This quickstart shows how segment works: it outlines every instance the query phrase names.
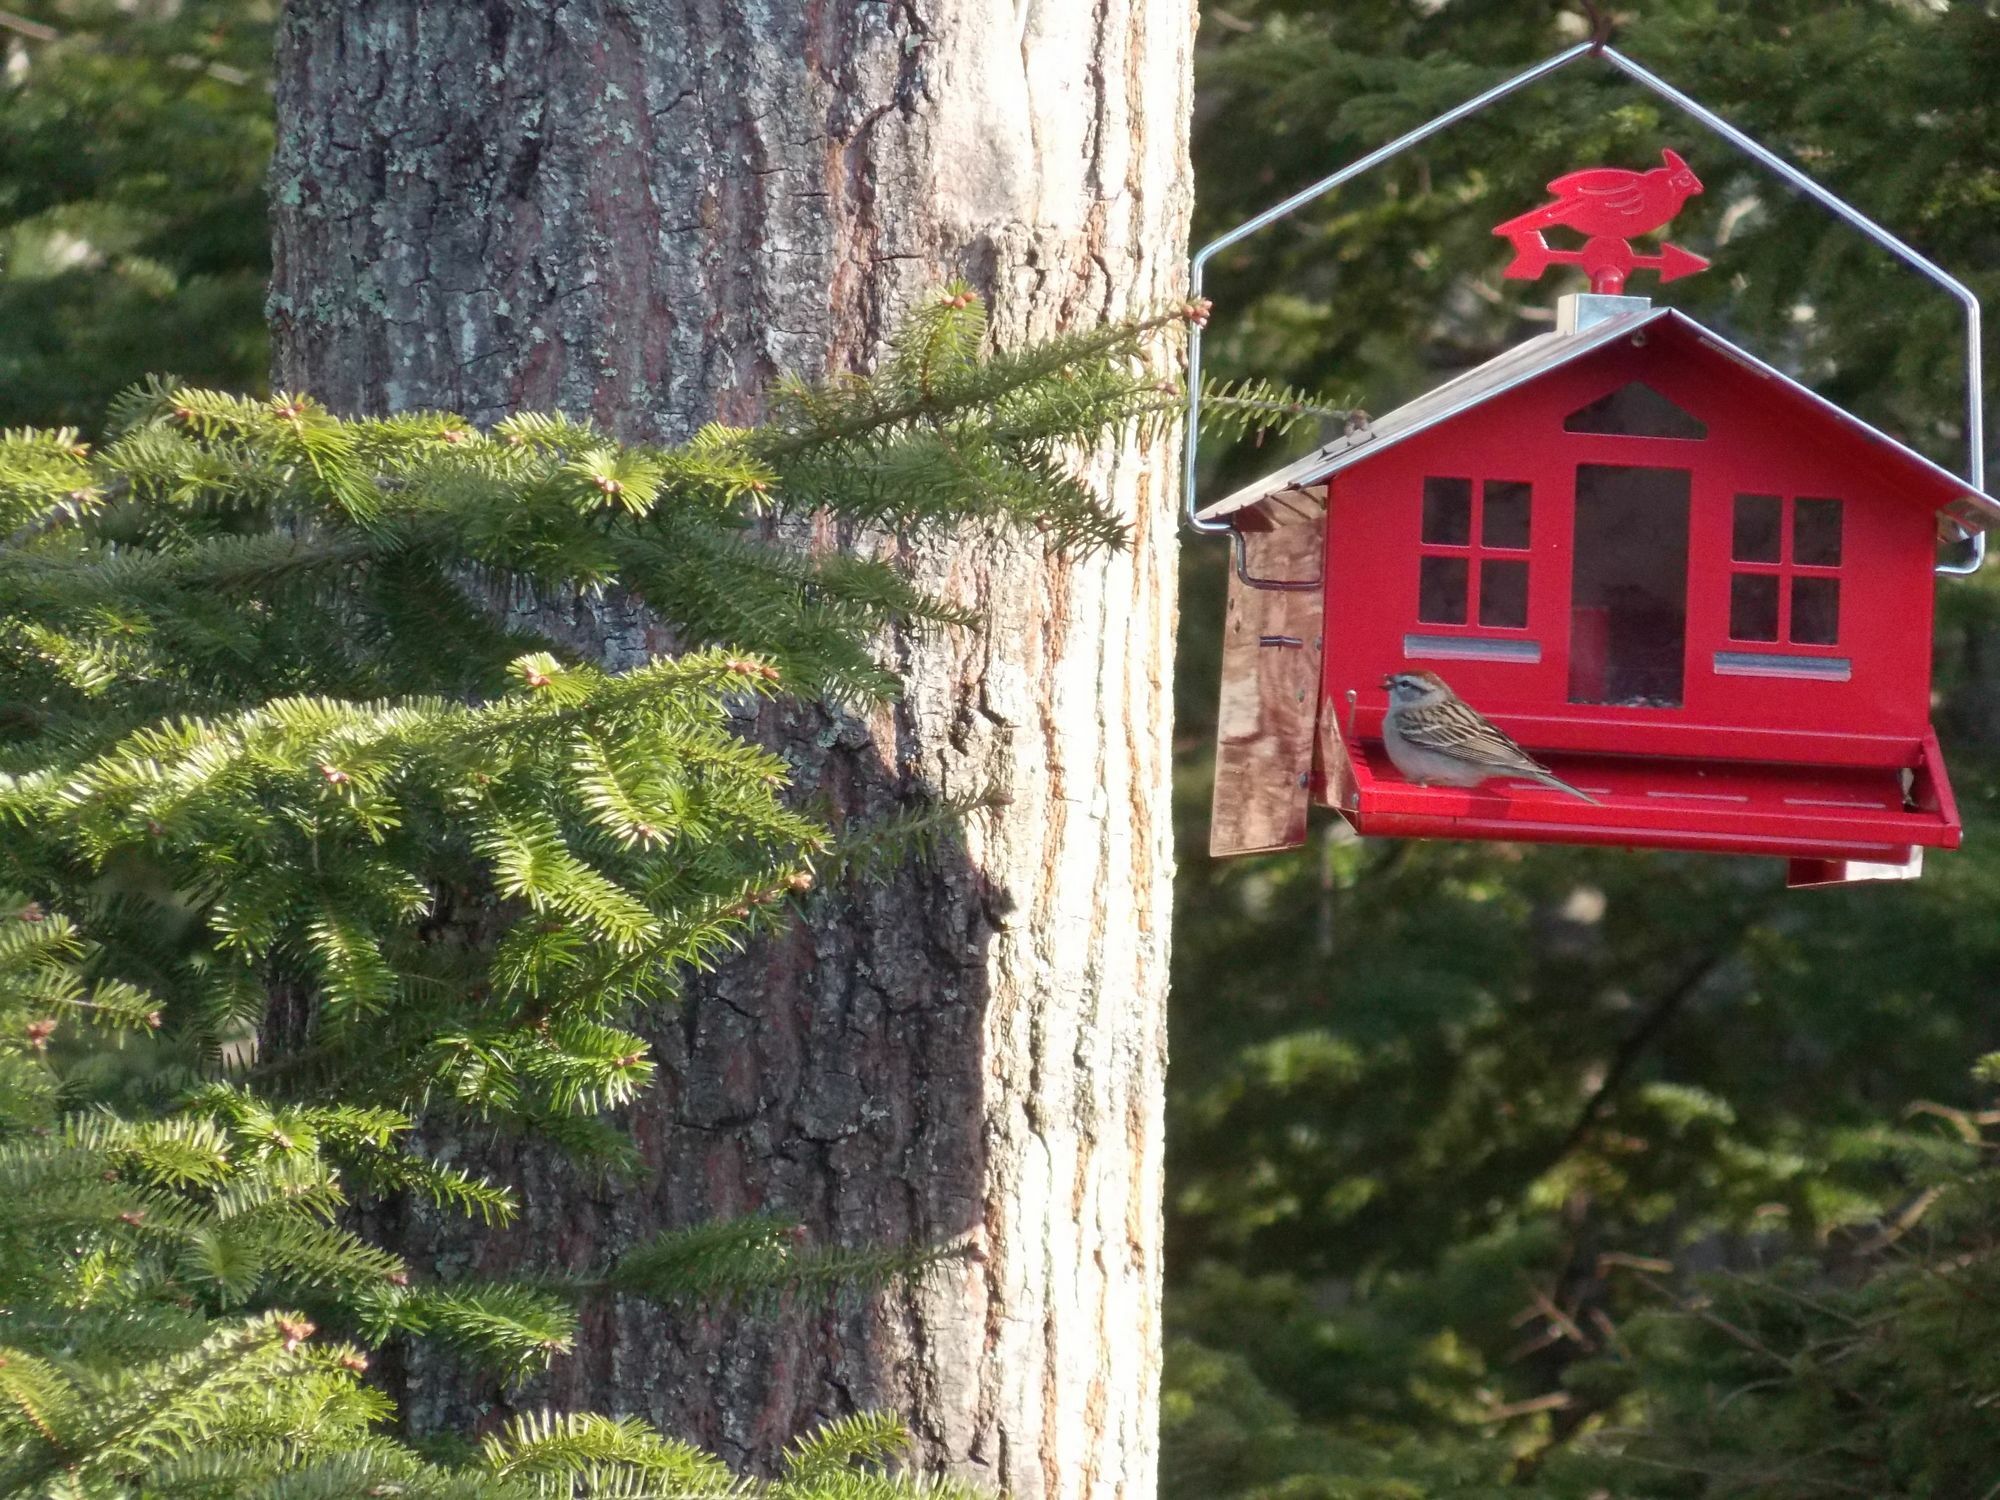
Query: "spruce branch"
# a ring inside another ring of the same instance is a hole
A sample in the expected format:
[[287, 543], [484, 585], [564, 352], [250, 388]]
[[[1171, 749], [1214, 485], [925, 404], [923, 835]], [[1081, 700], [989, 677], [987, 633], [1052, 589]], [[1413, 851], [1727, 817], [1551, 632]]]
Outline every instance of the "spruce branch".
[[895, 1280], [919, 1278], [947, 1262], [964, 1258], [971, 1252], [963, 1245], [901, 1249], [810, 1246], [801, 1226], [774, 1217], [755, 1216], [705, 1224], [666, 1234], [626, 1252], [595, 1288], [639, 1295], [671, 1306], [695, 1302], [767, 1312], [791, 1298], [862, 1295]]
[[1201, 407], [1204, 430], [1224, 438], [1240, 438], [1256, 433], [1260, 441], [1265, 437], [1283, 437], [1312, 422], [1346, 429], [1366, 425], [1367, 416], [1351, 403], [1336, 403], [1308, 390], [1261, 379], [1248, 379], [1239, 381], [1211, 381], [1204, 384]]
[[577, 1475], [594, 1475], [601, 1482], [613, 1467], [644, 1477], [662, 1493], [723, 1497], [737, 1490], [739, 1484], [722, 1464], [691, 1446], [665, 1438], [636, 1419], [543, 1411], [520, 1414], [482, 1441], [480, 1461], [485, 1472], [497, 1478], [547, 1481], [567, 1495]]
[[787, 1486], [808, 1487], [847, 1475], [858, 1465], [879, 1465], [905, 1458], [912, 1443], [907, 1426], [891, 1413], [867, 1412], [828, 1422], [790, 1444], [782, 1459], [782, 1482]]

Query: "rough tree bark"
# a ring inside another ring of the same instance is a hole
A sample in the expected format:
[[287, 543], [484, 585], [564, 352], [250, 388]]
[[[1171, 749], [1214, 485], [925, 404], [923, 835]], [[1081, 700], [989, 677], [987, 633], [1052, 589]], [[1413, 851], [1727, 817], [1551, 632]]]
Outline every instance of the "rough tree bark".
[[[755, 1465], [812, 1420], [872, 1406], [907, 1414], [929, 1462], [1026, 1497], [1147, 1496], [1154, 1487], [1169, 838], [1173, 442], [1130, 438], [1095, 461], [1132, 523], [1131, 549], [1110, 559], [1052, 560], [1036, 545], [976, 536], [904, 547], [922, 580], [984, 611], [987, 627], [886, 642], [911, 685], [906, 702], [862, 719], [818, 710], [763, 721], [810, 786], [864, 817], [928, 796], [1004, 790], [1012, 804], [973, 823], [959, 852], [882, 888], [828, 894], [795, 932], [736, 963], [653, 1029], [665, 1081], [634, 1118], [650, 1174], [639, 1183], [597, 1190], [532, 1154], [504, 1164], [526, 1185], [525, 1219], [480, 1265], [587, 1264], [637, 1233], [756, 1208], [797, 1215], [828, 1242], [972, 1239], [984, 1256], [868, 1305], [762, 1321], [673, 1318], [623, 1303], [592, 1317], [584, 1345], [536, 1395], [640, 1414]], [[563, 407], [630, 438], [682, 436], [708, 418], [747, 420], [774, 373], [866, 367], [904, 307], [955, 274], [987, 293], [1006, 342], [1158, 304], [1178, 294], [1190, 193], [1186, 158], [1193, 0], [291, 0], [280, 41], [274, 312], [279, 380], [353, 411], [446, 405], [485, 421], [518, 408]], [[416, 1426], [484, 1414], [448, 1369], [412, 1366], [402, 1394]], [[655, 644], [637, 615], [577, 610], [576, 630], [618, 661]], [[435, 1225], [412, 1224], [411, 1247], [450, 1269], [473, 1252]]]

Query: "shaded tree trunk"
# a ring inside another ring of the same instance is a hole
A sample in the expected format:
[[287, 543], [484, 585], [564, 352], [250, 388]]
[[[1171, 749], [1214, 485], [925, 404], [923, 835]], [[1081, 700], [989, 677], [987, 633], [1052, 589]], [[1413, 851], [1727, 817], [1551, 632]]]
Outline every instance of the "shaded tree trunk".
[[[1170, 439], [1130, 437], [1093, 460], [1134, 527], [1128, 552], [1079, 562], [1006, 538], [834, 540], [903, 550], [923, 583], [985, 612], [985, 629], [895, 637], [884, 648], [911, 684], [905, 701], [870, 714], [767, 709], [753, 732], [783, 746], [799, 777], [855, 817], [998, 788], [1012, 801], [971, 824], [960, 847], [880, 887], [826, 893], [792, 932], [730, 966], [652, 1028], [664, 1080], [632, 1120], [650, 1170], [640, 1183], [596, 1188], [534, 1152], [501, 1163], [527, 1197], [521, 1225], [491, 1244], [414, 1221], [408, 1248], [446, 1271], [590, 1263], [650, 1230], [757, 1209], [796, 1215], [828, 1243], [969, 1240], [980, 1253], [932, 1281], [850, 1307], [758, 1319], [671, 1317], [627, 1302], [605, 1307], [536, 1398], [643, 1414], [740, 1462], [763, 1464], [804, 1425], [862, 1407], [908, 1415], [928, 1463], [1026, 1496], [1149, 1495], [1154, 1484], [1166, 951], [1170, 891], [1169, 744], [1175, 457]], [[446, 405], [487, 421], [519, 408], [563, 407], [628, 438], [677, 438], [709, 419], [751, 420], [773, 374], [866, 368], [904, 308], [955, 275], [989, 295], [998, 338], [1012, 342], [1163, 302], [1178, 293], [1190, 193], [1185, 158], [1193, 0], [466, 0], [292, 0], [280, 39], [274, 315], [279, 379], [354, 412]], [[414, 1363], [402, 1373], [408, 1418], [418, 1427], [491, 1416], [498, 1408], [446, 1368]], [[658, 644], [635, 612], [573, 606], [574, 632], [620, 663]]]

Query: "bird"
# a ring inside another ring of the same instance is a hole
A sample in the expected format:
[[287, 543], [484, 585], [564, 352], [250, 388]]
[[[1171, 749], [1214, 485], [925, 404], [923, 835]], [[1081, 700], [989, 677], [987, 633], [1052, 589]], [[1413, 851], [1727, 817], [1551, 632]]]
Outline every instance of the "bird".
[[1390, 705], [1383, 724], [1383, 741], [1390, 760], [1406, 779], [1416, 784], [1471, 788], [1493, 778], [1520, 777], [1599, 806], [1599, 800], [1561, 780], [1522, 750], [1510, 737], [1462, 700], [1437, 673], [1422, 670], [1396, 673], [1384, 678], [1381, 685], [1390, 693]]
[[1554, 200], [1495, 227], [1494, 234], [1511, 238], [1558, 226], [1570, 227], [1590, 237], [1609, 236], [1623, 239], [1651, 233], [1665, 226], [1678, 212], [1687, 198], [1702, 192], [1702, 183], [1673, 149], [1663, 149], [1664, 165], [1644, 172], [1618, 168], [1592, 168], [1569, 173], [1550, 182], [1546, 187]]

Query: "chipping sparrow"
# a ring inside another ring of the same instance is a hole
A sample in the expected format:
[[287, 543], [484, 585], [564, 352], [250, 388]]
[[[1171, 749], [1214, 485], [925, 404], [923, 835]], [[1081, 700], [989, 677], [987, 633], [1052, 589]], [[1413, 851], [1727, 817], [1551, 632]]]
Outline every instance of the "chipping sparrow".
[[1390, 759], [1405, 778], [1416, 784], [1473, 787], [1495, 777], [1520, 777], [1596, 804], [1598, 800], [1560, 780], [1528, 755], [1503, 732], [1459, 698], [1439, 676], [1426, 670], [1389, 675], [1382, 683], [1391, 695], [1383, 726], [1383, 743]]

